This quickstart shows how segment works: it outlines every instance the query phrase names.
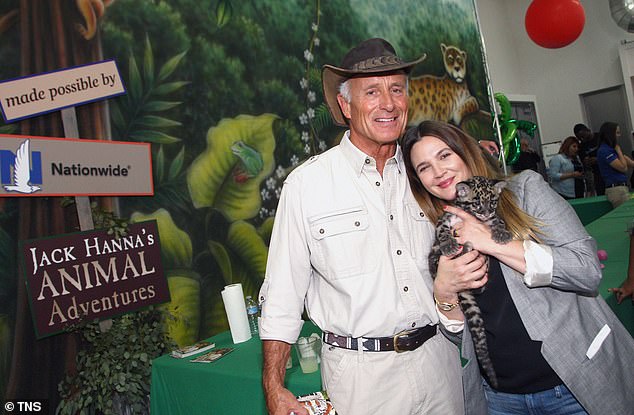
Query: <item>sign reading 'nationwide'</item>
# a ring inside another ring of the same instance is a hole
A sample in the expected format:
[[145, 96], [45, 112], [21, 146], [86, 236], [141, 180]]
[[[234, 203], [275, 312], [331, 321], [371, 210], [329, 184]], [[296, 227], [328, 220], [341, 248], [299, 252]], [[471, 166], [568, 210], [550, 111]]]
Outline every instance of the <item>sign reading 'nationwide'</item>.
[[100, 62], [68, 68], [56, 71], [17, 78], [0, 82], [0, 109], [6, 122], [12, 122], [62, 109], [87, 103], [126, 93], [114, 59]]
[[0, 134], [0, 196], [144, 196], [153, 195], [153, 188], [150, 143], [119, 142], [98, 140], [68, 139], [30, 136], [4, 135]]
[[67, 329], [71, 324], [96, 319], [102, 319], [129, 312], [151, 305], [169, 301], [169, 290], [162, 267], [157, 221], [148, 221], [129, 225], [128, 234], [118, 239], [104, 231], [91, 231], [62, 235], [51, 238], [25, 241], [20, 244], [26, 283], [37, 336], [41, 338]]

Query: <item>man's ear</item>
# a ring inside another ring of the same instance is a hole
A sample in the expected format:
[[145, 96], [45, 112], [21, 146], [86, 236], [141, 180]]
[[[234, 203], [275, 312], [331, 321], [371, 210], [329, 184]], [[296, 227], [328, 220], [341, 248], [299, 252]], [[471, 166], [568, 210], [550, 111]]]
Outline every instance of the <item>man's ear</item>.
[[347, 120], [351, 118], [350, 113], [350, 103], [348, 103], [344, 97], [340, 94], [337, 95], [337, 100], [344, 116]]

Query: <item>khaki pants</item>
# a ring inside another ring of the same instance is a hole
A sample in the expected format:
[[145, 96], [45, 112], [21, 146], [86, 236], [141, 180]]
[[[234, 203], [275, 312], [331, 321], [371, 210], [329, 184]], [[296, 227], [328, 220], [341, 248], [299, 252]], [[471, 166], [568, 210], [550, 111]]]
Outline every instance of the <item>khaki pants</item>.
[[608, 201], [612, 204], [613, 208], [615, 208], [622, 204], [630, 198], [629, 190], [627, 186], [618, 186], [614, 187], [609, 187], [611, 188], [606, 187], [605, 192], [606, 197]]
[[321, 372], [323, 385], [332, 402], [337, 414], [348, 415], [421, 415], [425, 414], [462, 415], [464, 411], [460, 360], [458, 348], [447, 340], [442, 334], [438, 333], [414, 351], [400, 353], [392, 352], [362, 352], [344, 349], [324, 344], [322, 348]]

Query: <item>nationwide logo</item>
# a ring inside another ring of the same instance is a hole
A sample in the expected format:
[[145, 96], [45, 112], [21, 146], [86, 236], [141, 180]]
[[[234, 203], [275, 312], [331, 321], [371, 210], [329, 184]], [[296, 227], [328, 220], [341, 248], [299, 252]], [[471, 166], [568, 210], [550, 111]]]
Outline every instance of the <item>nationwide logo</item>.
[[[20, 145], [15, 154], [8, 150], [0, 150], [0, 181], [7, 192], [14, 192], [26, 194], [30, 194], [41, 190], [42, 179], [42, 175], [41, 152], [30, 152], [30, 141], [28, 138]], [[13, 170], [13, 175], [11, 175], [11, 167]]]

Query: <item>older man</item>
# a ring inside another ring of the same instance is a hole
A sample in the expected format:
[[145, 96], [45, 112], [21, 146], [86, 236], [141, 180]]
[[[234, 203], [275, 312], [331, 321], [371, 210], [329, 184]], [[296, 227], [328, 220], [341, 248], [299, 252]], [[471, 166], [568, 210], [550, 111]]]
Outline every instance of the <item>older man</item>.
[[283, 187], [271, 240], [265, 280], [260, 292], [262, 307], [261, 332], [264, 358], [263, 381], [268, 408], [271, 414], [306, 414], [291, 392], [284, 388], [285, 363], [302, 327], [301, 313], [305, 307], [310, 318], [323, 332], [321, 363], [322, 382], [338, 412], [345, 415], [388, 414], [463, 414], [460, 362], [457, 349], [437, 330], [438, 316], [432, 293], [432, 282], [426, 265], [435, 229], [421, 211], [410, 190], [398, 139], [404, 131], [408, 109], [407, 76], [412, 67], [423, 60], [425, 56], [411, 62], [402, 61], [388, 42], [382, 39], [371, 39], [361, 43], [346, 54], [340, 67], [325, 64], [322, 74], [324, 97], [335, 123], [349, 128], [338, 146], [308, 160], [289, 175]]

